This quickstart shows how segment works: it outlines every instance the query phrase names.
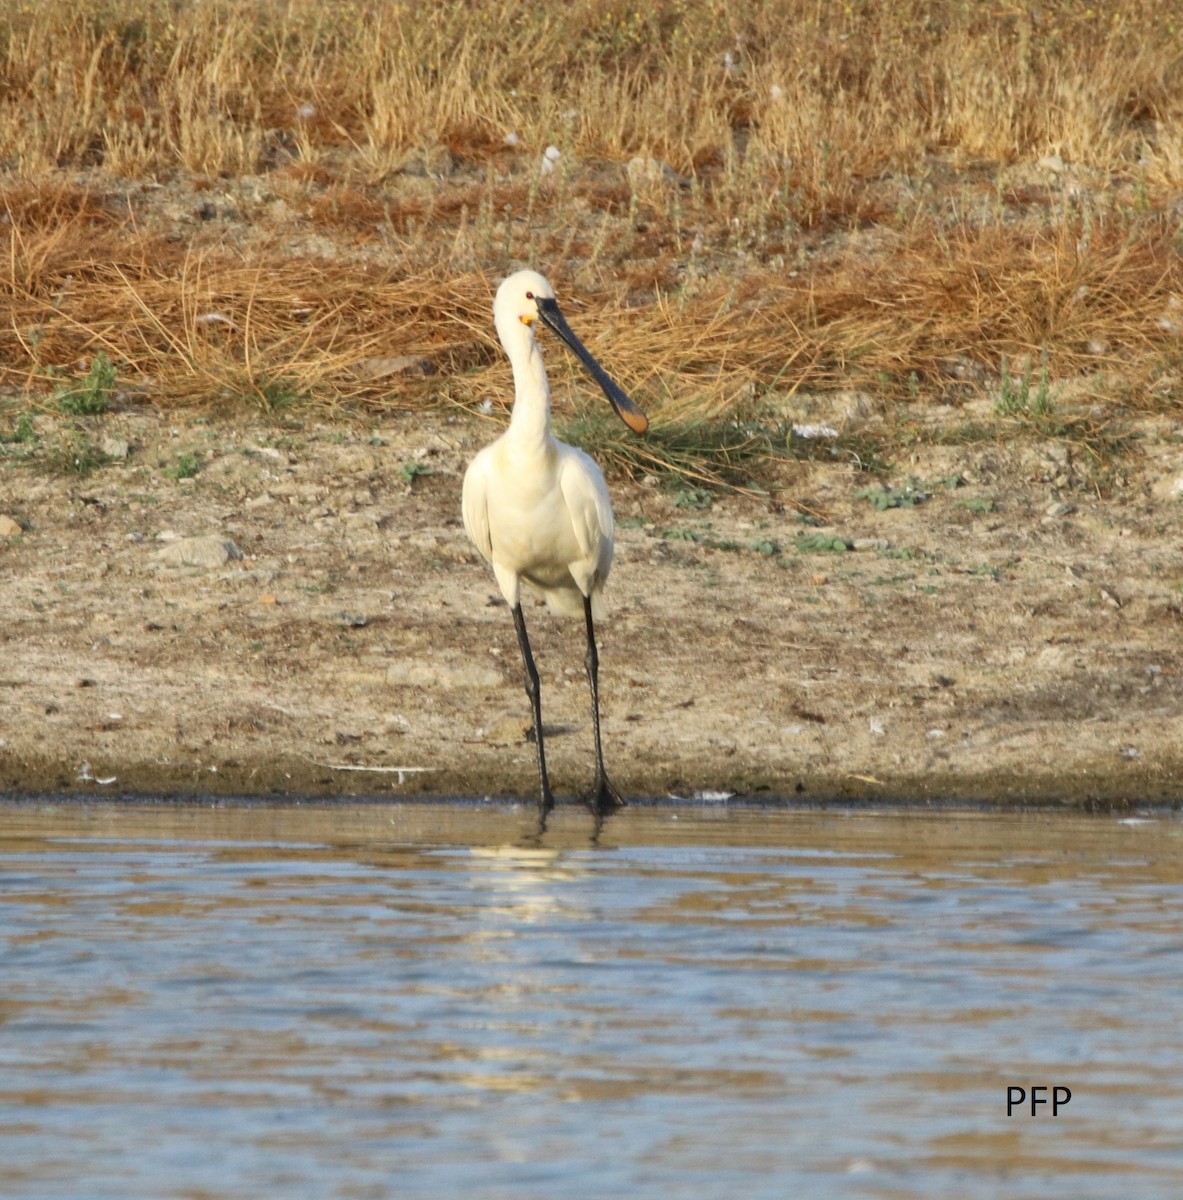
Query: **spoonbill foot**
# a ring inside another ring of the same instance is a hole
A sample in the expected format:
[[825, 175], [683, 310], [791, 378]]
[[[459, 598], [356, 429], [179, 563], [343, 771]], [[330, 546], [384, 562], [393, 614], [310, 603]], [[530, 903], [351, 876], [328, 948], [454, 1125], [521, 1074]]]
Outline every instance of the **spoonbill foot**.
[[599, 816], [603, 816], [626, 806], [626, 802], [605, 775], [599, 777], [584, 797], [584, 802]]

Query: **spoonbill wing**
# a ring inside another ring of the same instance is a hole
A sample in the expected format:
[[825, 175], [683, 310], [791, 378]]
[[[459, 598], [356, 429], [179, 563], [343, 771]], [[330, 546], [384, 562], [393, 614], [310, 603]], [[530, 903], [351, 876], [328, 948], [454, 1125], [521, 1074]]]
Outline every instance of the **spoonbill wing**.
[[462, 493], [462, 515], [464, 527], [469, 537], [486, 561], [492, 561], [492, 540], [487, 501], [487, 484], [484, 451], [472, 460], [464, 478]]
[[595, 561], [601, 577], [606, 577], [612, 559], [614, 520], [608, 491], [600, 468], [590, 457], [580, 450], [570, 448], [569, 453], [565, 454], [559, 483], [570, 517], [573, 529], [584, 558]]

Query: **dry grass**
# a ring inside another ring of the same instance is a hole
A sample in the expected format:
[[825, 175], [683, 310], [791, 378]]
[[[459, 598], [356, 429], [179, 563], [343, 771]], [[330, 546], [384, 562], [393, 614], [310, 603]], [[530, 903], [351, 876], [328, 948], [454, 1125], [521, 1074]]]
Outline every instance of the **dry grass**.
[[[1147, 154], [1168, 178], [1177, 145], [1156, 156], [1157, 127], [1174, 128], [1179, 114], [1179, 16], [1153, 0], [1124, 0], [1105, 6], [1062, 0], [1043, 6], [958, 4], [937, 0], [832, 5], [764, 0], [729, 6], [713, 0], [660, 0], [647, 6], [601, 0], [542, 6], [518, 0], [421, 6], [377, 1], [323, 5], [310, 0], [226, 0], [176, 4], [169, 0], [44, 0], [6, 5], [0, 21], [6, 84], [1, 126], [4, 158], [26, 171], [101, 160], [109, 170], [137, 175], [160, 171], [257, 172], [293, 156], [311, 162], [348, 151], [353, 171], [375, 178], [397, 168], [414, 150], [439, 144], [473, 158], [497, 155], [511, 129], [530, 147], [556, 142], [585, 156], [654, 153], [684, 173], [714, 163], [729, 177], [757, 170], [809, 192], [839, 194], [852, 180], [881, 170], [917, 168], [934, 146], [997, 162], [1058, 150], [1074, 160], [1111, 168]], [[748, 145], [736, 154], [737, 131]]]
[[[917, 0], [895, 5], [664, 0], [644, 6], [601, 0], [546, 6], [509, 0], [488, 4], [316, 3], [312, 0], [71, 0], [0, 7], [3, 270], [0, 274], [1, 382], [25, 404], [106, 352], [126, 393], [159, 404], [284, 406], [298, 399], [344, 411], [505, 398], [509, 375], [494, 342], [488, 310], [497, 276], [525, 261], [553, 275], [574, 322], [623, 382], [668, 425], [691, 428], [705, 417], [752, 417], [766, 396], [843, 387], [868, 390], [881, 401], [957, 399], [990, 382], [1003, 359], [1045, 359], [1054, 380], [1087, 380], [1098, 397], [1145, 409], [1179, 411], [1183, 320], [1177, 192], [1183, 177], [1183, 25], [1170, 6], [1144, 0], [988, 6]], [[443, 373], [426, 380], [365, 380], [361, 361], [404, 354], [429, 356]], [[547, 145], [563, 151], [550, 175], [538, 172]], [[659, 159], [666, 169], [625, 168], [635, 155]]]

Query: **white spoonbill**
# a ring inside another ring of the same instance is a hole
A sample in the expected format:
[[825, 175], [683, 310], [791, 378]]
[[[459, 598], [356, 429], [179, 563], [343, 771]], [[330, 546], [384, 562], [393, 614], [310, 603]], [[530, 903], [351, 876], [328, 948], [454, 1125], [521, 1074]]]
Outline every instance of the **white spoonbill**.
[[549, 384], [534, 327], [539, 320], [551, 328], [583, 362], [622, 419], [634, 432], [644, 433], [649, 420], [607, 374], [570, 328], [558, 308], [553, 287], [540, 273], [526, 269], [512, 274], [500, 284], [494, 304], [495, 327], [513, 369], [515, 398], [508, 430], [474, 457], [465, 474], [462, 497], [463, 520], [468, 535], [491, 567], [513, 616], [525, 670], [526, 691], [531, 702], [540, 782], [540, 806], [544, 818], [555, 804], [546, 769], [539, 678], [531, 652], [521, 604], [521, 584], [525, 581], [544, 596], [552, 613], [585, 616], [587, 643], [585, 662], [590, 687], [596, 761], [595, 780], [587, 799], [598, 816], [624, 803], [605, 773], [601, 743], [594, 616], [602, 615], [602, 592], [612, 563], [614, 523], [609, 493], [601, 469], [585, 452], [557, 440], [551, 433]]

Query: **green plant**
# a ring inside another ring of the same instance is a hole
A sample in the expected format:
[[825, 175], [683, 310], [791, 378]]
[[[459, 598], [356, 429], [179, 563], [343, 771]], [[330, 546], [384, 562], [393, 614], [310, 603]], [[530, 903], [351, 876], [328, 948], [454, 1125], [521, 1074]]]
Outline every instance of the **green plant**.
[[634, 478], [652, 475], [676, 492], [726, 490], [757, 494], [773, 462], [782, 456], [767, 429], [761, 426], [729, 420], [654, 421], [642, 438], [631, 433], [615, 417], [589, 411], [563, 423], [558, 436], [584, 449], [607, 469], [615, 468]]
[[797, 550], [802, 553], [844, 553], [853, 549], [853, 543], [841, 536], [819, 533], [799, 534], [794, 540], [794, 544]]
[[998, 415], [1034, 419], [1045, 419], [1051, 415], [1053, 406], [1050, 393], [1047, 358], [1045, 353], [1042, 360], [1039, 380], [1033, 390], [1032, 385], [1033, 367], [1029, 364], [1017, 381], [1010, 373], [1007, 358], [1003, 356], [1000, 367], [999, 389], [995, 404], [995, 411]]
[[409, 486], [413, 486], [415, 480], [423, 476], [432, 474], [431, 468], [419, 462], [409, 461], [401, 464], [398, 470], [399, 477]]
[[976, 515], [984, 515], [995, 511], [995, 505], [993, 500], [988, 498], [966, 498], [957, 502], [959, 507], [963, 507]]
[[167, 477], [178, 481], [196, 476], [201, 468], [201, 462], [199, 456], [191, 452], [184, 452], [179, 455], [174, 466], [164, 468], [162, 473]]
[[89, 442], [81, 431], [73, 430], [66, 433], [48, 449], [44, 463], [50, 471], [59, 474], [73, 474], [84, 477], [106, 464], [109, 460], [104, 454]]
[[308, 393], [299, 383], [285, 376], [279, 376], [272, 378], [266, 377], [250, 380], [249, 391], [244, 392], [244, 398], [270, 415], [277, 415], [292, 408], [308, 399]]
[[19, 415], [13, 430], [10, 434], [0, 433], [0, 443], [19, 444], [30, 444], [38, 440], [31, 413], [26, 410]]
[[696, 543], [701, 540], [701, 536], [694, 531], [683, 528], [672, 528], [662, 532], [661, 536], [668, 540], [681, 541]]
[[101, 350], [92, 361], [87, 376], [80, 381], [59, 388], [54, 398], [62, 412], [74, 416], [98, 415], [107, 411], [113, 393], [117, 375], [116, 369]]
[[707, 509], [711, 507], [714, 497], [712, 492], [708, 488], [694, 487], [686, 487], [678, 490], [675, 495], [674, 502], [677, 507], [691, 509]]
[[885, 485], [878, 485], [862, 489], [855, 493], [855, 499], [866, 499], [876, 510], [881, 511], [894, 508], [913, 507], [929, 499], [929, 494], [918, 489], [913, 483], [909, 483], [905, 488], [897, 490]]

